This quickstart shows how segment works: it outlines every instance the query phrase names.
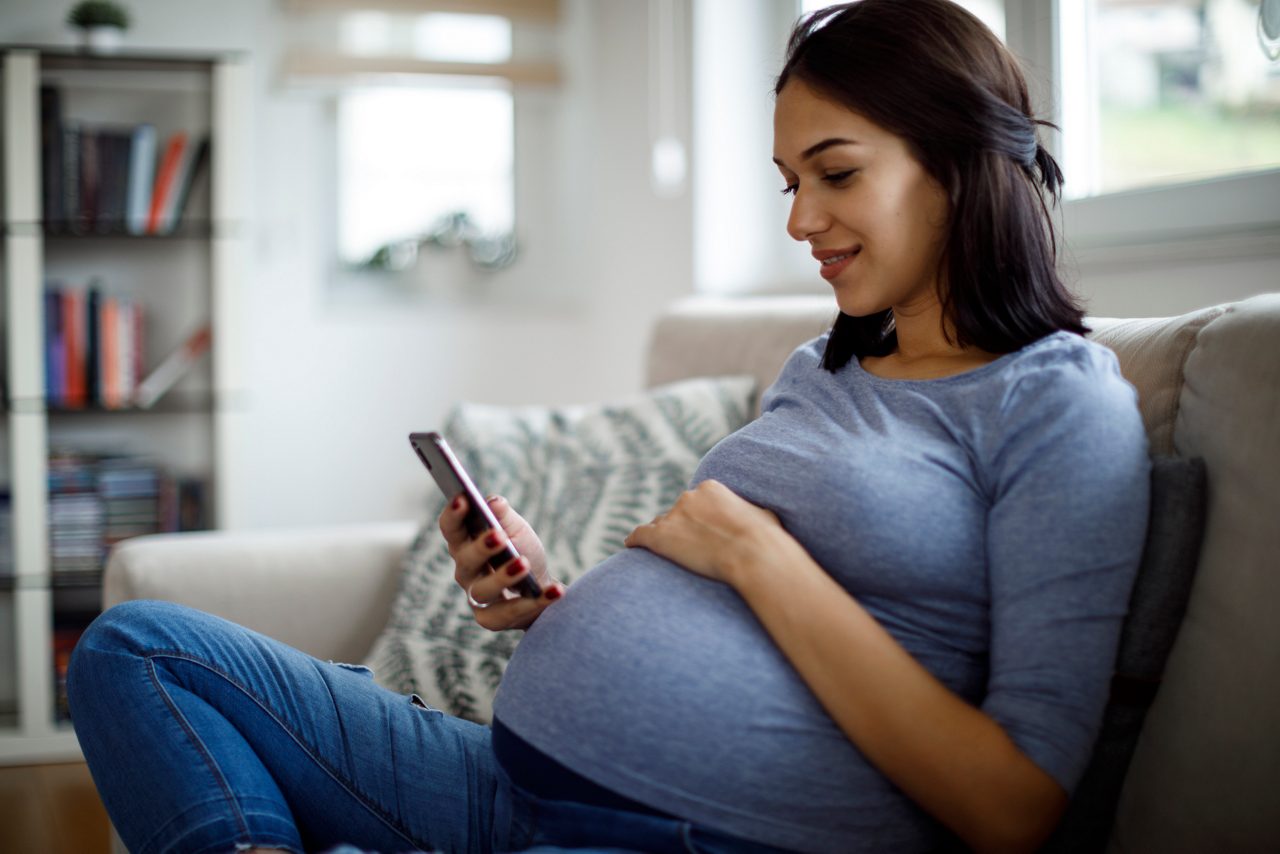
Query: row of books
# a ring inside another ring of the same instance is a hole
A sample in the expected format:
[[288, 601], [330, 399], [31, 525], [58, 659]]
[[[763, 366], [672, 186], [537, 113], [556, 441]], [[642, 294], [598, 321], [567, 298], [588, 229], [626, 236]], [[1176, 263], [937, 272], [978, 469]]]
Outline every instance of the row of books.
[[150, 373], [146, 374], [145, 317], [140, 303], [104, 293], [99, 285], [80, 288], [48, 283], [45, 292], [45, 393], [48, 406], [69, 409], [93, 407], [112, 409], [153, 406], [208, 350], [211, 336], [207, 324], [200, 327], [188, 340]]
[[90, 406], [121, 408], [128, 405], [141, 379], [144, 368], [144, 317], [141, 304], [105, 294], [97, 287], [82, 289], [48, 285], [45, 291], [45, 391], [47, 404], [54, 407], [75, 408]]
[[55, 573], [92, 573], [101, 569], [111, 548], [123, 539], [150, 533], [204, 529], [206, 525], [204, 481], [198, 479], [174, 477], [156, 462], [139, 457], [86, 454], [79, 452], [59, 452], [50, 456], [48, 476], [49, 496], [50, 568]]
[[49, 232], [152, 235], [172, 233], [181, 222], [194, 181], [204, 172], [209, 156], [209, 135], [176, 130], [161, 143], [154, 124], [122, 125], [94, 124], [63, 117], [61, 91], [55, 86], [41, 87], [41, 152], [44, 217]]

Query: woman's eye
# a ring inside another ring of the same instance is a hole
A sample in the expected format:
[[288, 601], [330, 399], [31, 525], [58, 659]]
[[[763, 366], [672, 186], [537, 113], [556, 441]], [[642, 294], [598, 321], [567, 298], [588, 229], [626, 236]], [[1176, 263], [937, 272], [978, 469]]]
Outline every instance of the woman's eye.
[[782, 195], [794, 195], [798, 188], [798, 183], [794, 183], [788, 185], [781, 190]]
[[823, 180], [830, 184], [836, 185], [841, 183], [854, 175], [859, 170], [853, 169], [843, 171], [824, 175]]

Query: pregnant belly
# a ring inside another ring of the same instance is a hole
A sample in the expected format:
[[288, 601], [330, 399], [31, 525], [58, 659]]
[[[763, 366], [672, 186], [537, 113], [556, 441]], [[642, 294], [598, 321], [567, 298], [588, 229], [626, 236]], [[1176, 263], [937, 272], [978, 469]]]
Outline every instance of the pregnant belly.
[[[563, 600], [543, 613], [516, 649], [495, 702], [495, 715], [524, 739], [577, 772], [630, 797], [668, 810], [688, 799], [723, 801], [734, 809], [779, 809], [779, 792], [798, 784], [807, 802], [791, 805], [803, 811], [838, 808], [829, 795], [814, 792], [813, 764], [868, 770], [857, 752], [827, 716], [738, 595], [725, 585], [699, 577], [645, 550], [632, 549], [611, 557], [572, 585]], [[773, 786], [758, 806], [725, 788], [731, 780], [771, 779]]]

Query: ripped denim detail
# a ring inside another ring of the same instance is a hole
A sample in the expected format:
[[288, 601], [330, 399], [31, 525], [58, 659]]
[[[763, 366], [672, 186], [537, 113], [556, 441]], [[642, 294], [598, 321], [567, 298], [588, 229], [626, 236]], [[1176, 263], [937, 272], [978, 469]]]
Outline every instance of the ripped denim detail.
[[425, 712], [443, 716], [443, 712], [435, 708], [428, 705], [416, 692], [410, 695], [410, 704]]
[[329, 659], [328, 663], [332, 664], [345, 669], [352, 671], [365, 677], [371, 680], [374, 678], [374, 671], [370, 668], [364, 665], [338, 662]]

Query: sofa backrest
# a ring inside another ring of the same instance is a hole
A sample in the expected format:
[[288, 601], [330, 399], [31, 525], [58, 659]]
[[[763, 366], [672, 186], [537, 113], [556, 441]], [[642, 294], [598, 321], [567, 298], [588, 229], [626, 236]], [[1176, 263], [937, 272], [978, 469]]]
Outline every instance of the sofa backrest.
[[[1091, 337], [1116, 351], [1123, 374], [1136, 387], [1153, 454], [1204, 457], [1208, 474], [1208, 511], [1200, 564], [1184, 621], [1166, 667], [1165, 678], [1147, 718], [1125, 784], [1111, 842], [1112, 851], [1198, 852], [1280, 850], [1280, 618], [1271, 613], [1280, 608], [1280, 294], [1269, 294], [1172, 318], [1132, 319], [1090, 318]], [[794, 347], [828, 329], [837, 312], [832, 298], [815, 296], [688, 300], [673, 307], [656, 324], [649, 348], [648, 383], [656, 385], [692, 376], [752, 374], [765, 389]]]

